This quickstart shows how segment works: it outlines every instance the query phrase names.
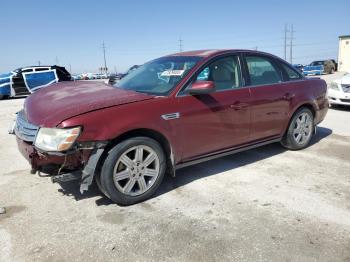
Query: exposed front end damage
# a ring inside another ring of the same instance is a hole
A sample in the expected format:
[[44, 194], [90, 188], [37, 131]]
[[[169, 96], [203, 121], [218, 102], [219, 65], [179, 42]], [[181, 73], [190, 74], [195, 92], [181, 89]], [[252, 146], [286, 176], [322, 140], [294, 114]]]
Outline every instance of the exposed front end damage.
[[17, 114], [16, 122], [11, 132], [10, 133], [16, 135], [17, 142], [19, 150], [23, 156], [27, 159], [31, 166], [31, 173], [42, 172], [48, 174], [51, 178], [52, 182], [57, 182], [61, 183], [76, 180], [80, 180], [80, 193], [87, 191], [93, 180], [98, 162], [102, 154], [107, 143], [106, 141], [81, 142], [77, 141], [72, 148], [64, 152], [48, 152], [38, 149], [34, 144], [39, 129], [40, 128], [28, 122], [24, 116], [23, 111], [22, 111]]
[[32, 173], [43, 172], [51, 176], [51, 181], [61, 183], [76, 180], [80, 180], [80, 193], [87, 191], [93, 180], [98, 162], [103, 152], [107, 142], [100, 142], [78, 143], [72, 150], [63, 153], [49, 152], [43, 152], [35, 148], [33, 144], [24, 141], [17, 137], [17, 141], [18, 147], [23, 156], [29, 161], [32, 169]]

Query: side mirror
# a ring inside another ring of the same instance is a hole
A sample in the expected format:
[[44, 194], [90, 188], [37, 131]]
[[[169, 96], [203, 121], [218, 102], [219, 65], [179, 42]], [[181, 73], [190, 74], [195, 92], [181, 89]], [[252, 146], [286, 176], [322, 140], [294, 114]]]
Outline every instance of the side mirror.
[[215, 91], [215, 83], [212, 81], [198, 81], [194, 82], [189, 90], [189, 94], [194, 95], [207, 94], [211, 93]]

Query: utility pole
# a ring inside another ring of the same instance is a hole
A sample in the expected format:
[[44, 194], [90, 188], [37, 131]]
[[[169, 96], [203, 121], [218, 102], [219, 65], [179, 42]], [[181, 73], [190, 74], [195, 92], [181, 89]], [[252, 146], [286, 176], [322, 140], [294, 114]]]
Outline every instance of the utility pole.
[[102, 45], [104, 60], [104, 68], [106, 75], [108, 70], [108, 68], [107, 70], [106, 57], [105, 51], [106, 49], [104, 41], [103, 41]]
[[183, 41], [181, 37], [179, 39], [179, 51], [182, 52], [183, 52]]
[[287, 33], [289, 32], [288, 27], [287, 23], [286, 25], [285, 23], [284, 36], [284, 60], [287, 60]]
[[41, 61], [39, 59], [38, 61], [38, 65], [40, 66], [41, 65]]
[[57, 55], [55, 59], [56, 65], [60, 64], [59, 63], [59, 61]]
[[291, 65], [293, 62], [293, 47], [294, 33], [295, 31], [293, 29], [293, 24], [291, 24], [290, 39], [290, 61]]

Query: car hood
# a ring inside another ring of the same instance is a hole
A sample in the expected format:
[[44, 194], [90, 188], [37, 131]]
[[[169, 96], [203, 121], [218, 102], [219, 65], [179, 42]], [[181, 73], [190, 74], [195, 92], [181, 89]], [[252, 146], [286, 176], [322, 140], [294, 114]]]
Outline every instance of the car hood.
[[113, 87], [102, 82], [90, 81], [92, 82], [82, 81], [70, 81], [68, 82], [62, 82], [43, 88], [32, 94], [26, 99], [24, 108], [27, 119], [32, 124], [40, 126], [52, 127], [56, 126], [66, 119], [92, 111], [104, 108], [126, 104], [149, 99], [152, 99], [154, 96]]
[[347, 74], [341, 78], [336, 81], [340, 84], [348, 85], [349, 84], [350, 86], [350, 74]]

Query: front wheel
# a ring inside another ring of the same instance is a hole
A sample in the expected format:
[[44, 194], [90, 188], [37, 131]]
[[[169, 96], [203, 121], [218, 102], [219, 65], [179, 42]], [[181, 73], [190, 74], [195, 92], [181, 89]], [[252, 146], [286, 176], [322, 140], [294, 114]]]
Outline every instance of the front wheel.
[[105, 195], [118, 204], [123, 205], [129, 205], [146, 200], [153, 195], [161, 183], [163, 179], [166, 168], [166, 160], [164, 152], [162, 148], [158, 142], [148, 137], [135, 137], [123, 141], [110, 150], [106, 159], [102, 167], [100, 179], [101, 185], [105, 191]]
[[293, 150], [297, 150], [302, 149], [308, 146], [311, 140], [314, 129], [314, 117], [312, 111], [307, 108], [300, 108], [294, 115], [289, 125], [288, 129], [281, 142], [282, 145], [287, 148]]

